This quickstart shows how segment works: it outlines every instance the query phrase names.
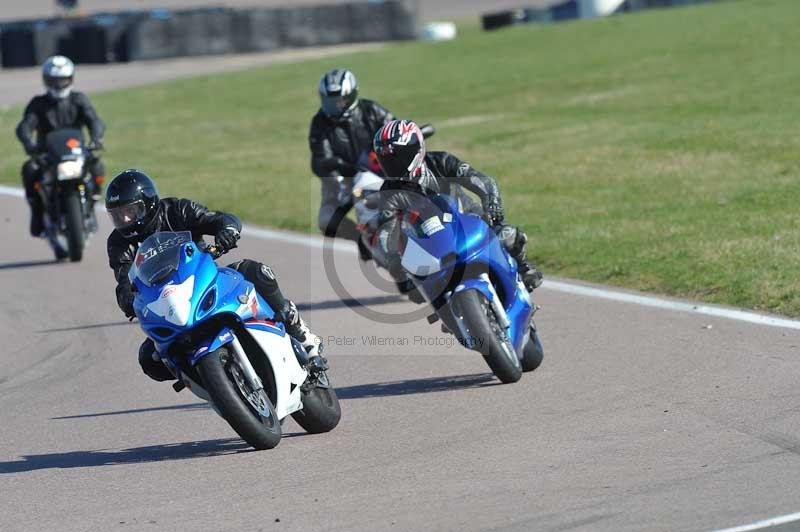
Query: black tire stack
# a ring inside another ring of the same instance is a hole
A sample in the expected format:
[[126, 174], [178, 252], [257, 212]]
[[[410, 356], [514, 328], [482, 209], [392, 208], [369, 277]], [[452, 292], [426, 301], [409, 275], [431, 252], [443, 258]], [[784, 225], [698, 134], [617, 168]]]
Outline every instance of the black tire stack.
[[172, 11], [168, 10], [96, 14], [90, 17], [18, 21], [0, 24], [0, 46], [3, 68], [39, 66], [46, 58], [57, 53], [66, 55], [77, 63], [104, 63], [177, 57], [264, 51], [287, 47], [319, 46], [355, 42], [414, 39], [418, 34], [416, 5], [405, 0], [363, 1], [331, 5], [244, 9], [210, 8]]

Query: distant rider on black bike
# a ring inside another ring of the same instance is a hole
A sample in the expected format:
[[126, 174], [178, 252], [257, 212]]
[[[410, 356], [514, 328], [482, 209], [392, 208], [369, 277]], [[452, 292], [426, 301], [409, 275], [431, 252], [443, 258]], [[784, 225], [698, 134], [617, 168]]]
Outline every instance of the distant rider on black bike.
[[[29, 157], [22, 167], [22, 179], [27, 200], [31, 210], [30, 232], [33, 237], [40, 237], [44, 229], [43, 219], [44, 209], [41, 198], [36, 191], [36, 185], [41, 179], [45, 164], [45, 138], [51, 132], [58, 129], [88, 127], [94, 149], [102, 149], [105, 126], [85, 94], [72, 89], [75, 69], [74, 64], [66, 57], [58, 55], [48, 58], [42, 68], [43, 81], [46, 88], [46, 94], [35, 96], [26, 106], [22, 120], [16, 128], [16, 134]], [[104, 167], [99, 158], [94, 157], [87, 162], [94, 186], [90, 193], [95, 199], [99, 199], [100, 190], [104, 176]]]

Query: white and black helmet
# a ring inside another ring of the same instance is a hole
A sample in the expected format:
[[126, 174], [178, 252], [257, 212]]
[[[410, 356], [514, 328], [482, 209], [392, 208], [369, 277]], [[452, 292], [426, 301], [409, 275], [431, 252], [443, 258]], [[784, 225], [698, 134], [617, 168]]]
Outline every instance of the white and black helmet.
[[321, 101], [321, 107], [324, 114], [333, 119], [337, 119], [346, 118], [351, 110], [355, 107], [358, 101], [358, 82], [355, 76], [351, 71], [344, 69], [335, 69], [327, 72], [322, 76], [319, 86], [319, 90]]
[[59, 55], [50, 57], [46, 60], [42, 68], [43, 81], [48, 93], [52, 98], [59, 99], [65, 98], [70, 95], [74, 77], [75, 67], [73, 63], [69, 58]]

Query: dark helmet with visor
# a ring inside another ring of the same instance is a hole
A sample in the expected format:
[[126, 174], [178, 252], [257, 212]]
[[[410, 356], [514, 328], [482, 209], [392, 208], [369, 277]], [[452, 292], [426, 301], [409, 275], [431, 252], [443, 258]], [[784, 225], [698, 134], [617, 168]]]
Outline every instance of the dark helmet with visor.
[[335, 69], [325, 73], [320, 80], [319, 91], [321, 102], [321, 108], [324, 114], [330, 118], [336, 120], [347, 118], [350, 112], [355, 106], [358, 100], [358, 82], [355, 76], [351, 71], [344, 69]]
[[126, 238], [132, 238], [143, 239], [154, 232], [159, 208], [159, 196], [153, 180], [145, 173], [135, 169], [128, 169], [117, 175], [108, 186], [105, 197], [107, 212], [116, 230]]
[[417, 181], [421, 176], [425, 162], [426, 148], [423, 134], [418, 125], [412, 121], [404, 120], [393, 120], [385, 124], [375, 135], [373, 141], [373, 148], [380, 164], [387, 178], [409, 181]]

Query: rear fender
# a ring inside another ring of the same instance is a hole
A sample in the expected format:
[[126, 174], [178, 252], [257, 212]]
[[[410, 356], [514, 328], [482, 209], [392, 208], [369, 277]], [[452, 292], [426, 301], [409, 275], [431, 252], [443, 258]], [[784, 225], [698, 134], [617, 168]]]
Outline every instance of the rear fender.
[[189, 360], [190, 365], [194, 367], [201, 358], [209, 353], [213, 352], [223, 346], [230, 343], [234, 340], [234, 335], [231, 329], [227, 327], [222, 327], [220, 331], [214, 336], [203, 341], [195, 351]]

